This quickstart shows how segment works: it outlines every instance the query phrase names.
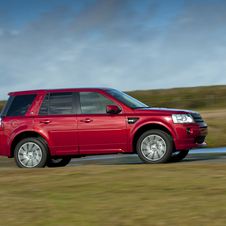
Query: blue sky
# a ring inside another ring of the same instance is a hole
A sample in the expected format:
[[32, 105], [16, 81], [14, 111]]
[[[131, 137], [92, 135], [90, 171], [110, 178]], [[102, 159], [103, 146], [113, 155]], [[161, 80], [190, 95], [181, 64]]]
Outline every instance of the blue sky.
[[80, 87], [111, 87], [124, 91], [181, 87], [187, 87], [226, 84], [226, 0], [103, 0], [0, 0], [0, 100], [7, 99], [7, 93], [13, 91], [34, 89]]

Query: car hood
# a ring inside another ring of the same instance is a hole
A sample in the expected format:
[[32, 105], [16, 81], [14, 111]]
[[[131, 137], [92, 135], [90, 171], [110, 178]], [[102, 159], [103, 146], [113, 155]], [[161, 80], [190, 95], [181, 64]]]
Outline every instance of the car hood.
[[176, 109], [160, 108], [153, 108], [149, 107], [151, 108], [141, 108], [133, 109], [135, 113], [150, 114], [159, 114], [157, 113], [162, 114], [183, 114], [198, 113], [195, 111], [190, 110]]

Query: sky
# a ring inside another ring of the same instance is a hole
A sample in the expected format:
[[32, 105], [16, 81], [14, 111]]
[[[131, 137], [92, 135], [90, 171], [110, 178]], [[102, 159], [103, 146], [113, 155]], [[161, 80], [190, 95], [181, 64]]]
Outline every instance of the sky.
[[158, 89], [215, 85], [226, 85], [226, 0], [220, 0], [0, 0], [0, 100], [6, 100], [8, 92], [24, 90], [54, 88], [91, 87], [109, 87], [124, 91]]

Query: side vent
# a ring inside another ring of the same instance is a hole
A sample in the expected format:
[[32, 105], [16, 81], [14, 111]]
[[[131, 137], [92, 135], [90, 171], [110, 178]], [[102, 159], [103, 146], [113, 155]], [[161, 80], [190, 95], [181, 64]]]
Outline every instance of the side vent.
[[128, 117], [127, 120], [128, 124], [132, 124], [136, 123], [139, 119], [139, 117]]

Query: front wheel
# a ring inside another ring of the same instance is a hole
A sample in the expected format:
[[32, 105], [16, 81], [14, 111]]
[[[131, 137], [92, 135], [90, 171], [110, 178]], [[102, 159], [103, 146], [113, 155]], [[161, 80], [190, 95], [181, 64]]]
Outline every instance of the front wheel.
[[169, 135], [163, 131], [159, 130], [150, 130], [143, 133], [138, 140], [137, 145], [137, 153], [140, 159], [145, 163], [153, 164], [160, 163], [164, 163], [168, 162], [171, 157], [173, 149], [173, 143]]
[[71, 157], [70, 156], [66, 156], [60, 159], [50, 159], [48, 163], [47, 164], [48, 167], [61, 167], [65, 166], [71, 161]]
[[175, 162], [176, 162], [180, 161], [186, 157], [189, 152], [189, 150], [183, 150], [176, 152], [172, 153], [172, 155], [170, 159], [170, 161]]
[[15, 148], [14, 153], [14, 158], [16, 163], [18, 167], [23, 168], [38, 168], [45, 167], [46, 163], [47, 162], [49, 157], [49, 153], [45, 145], [37, 138], [31, 138], [26, 138], [20, 141]]

